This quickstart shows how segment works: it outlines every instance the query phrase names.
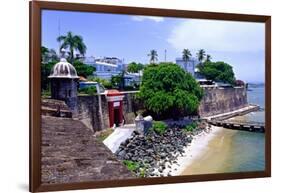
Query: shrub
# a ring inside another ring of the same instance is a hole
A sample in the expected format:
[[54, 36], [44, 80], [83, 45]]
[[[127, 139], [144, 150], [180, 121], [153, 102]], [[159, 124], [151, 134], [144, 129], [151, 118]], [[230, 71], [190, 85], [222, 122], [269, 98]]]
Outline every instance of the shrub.
[[192, 122], [191, 124], [187, 125], [186, 126], [184, 129], [185, 131], [190, 132], [192, 132], [195, 128], [196, 130], [197, 124], [198, 123]]
[[156, 133], [161, 134], [165, 133], [166, 129], [168, 128], [166, 124], [164, 122], [160, 121], [154, 121], [152, 127], [152, 128]]
[[112, 88], [112, 83], [108, 80], [102, 78], [96, 77], [88, 77], [88, 80], [91, 81], [97, 82], [103, 85], [105, 88], [110, 89]]
[[79, 93], [91, 95], [93, 95], [97, 93], [97, 90], [95, 86], [90, 86], [92, 87], [87, 87], [79, 89]]
[[87, 65], [82, 62], [78, 60], [75, 60], [73, 63], [73, 65], [75, 68], [77, 72], [78, 76], [82, 76], [86, 78], [91, 75], [92, 75], [95, 70], [96, 70], [95, 67]]
[[128, 170], [135, 172], [139, 169], [140, 165], [138, 162], [136, 162], [129, 160], [123, 160], [123, 164], [127, 167]]

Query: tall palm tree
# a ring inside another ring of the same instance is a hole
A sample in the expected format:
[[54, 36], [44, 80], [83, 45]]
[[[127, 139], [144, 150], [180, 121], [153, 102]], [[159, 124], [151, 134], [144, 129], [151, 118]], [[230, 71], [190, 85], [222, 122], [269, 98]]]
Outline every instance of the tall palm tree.
[[156, 63], [158, 59], [158, 55], [156, 50], [151, 50], [149, 55], [148, 53], [148, 56], [150, 56], [150, 62], [152, 63]]
[[63, 49], [69, 49], [69, 52], [70, 62], [73, 62], [74, 60], [74, 51], [78, 51], [83, 57], [86, 52], [87, 47], [86, 46], [83, 41], [83, 38], [81, 36], [77, 35], [75, 35], [71, 32], [67, 32], [67, 33], [64, 37], [63, 35], [58, 37], [57, 40], [58, 42], [62, 42], [61, 47], [60, 45], [60, 50]]
[[190, 59], [190, 58], [192, 55], [189, 49], [184, 49], [182, 53], [182, 55], [183, 53], [182, 58], [185, 63], [185, 70], [186, 68], [187, 63]]
[[204, 49], [200, 49], [197, 54], [197, 57], [200, 63], [201, 65], [202, 63], [202, 62], [204, 59], [206, 55], [206, 53]]
[[208, 53], [206, 56], [206, 62], [211, 62], [211, 58], [212, 58]]

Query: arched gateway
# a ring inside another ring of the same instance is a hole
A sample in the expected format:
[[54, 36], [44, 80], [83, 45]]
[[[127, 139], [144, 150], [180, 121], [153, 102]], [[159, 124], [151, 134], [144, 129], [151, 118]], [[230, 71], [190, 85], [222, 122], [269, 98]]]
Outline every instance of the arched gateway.
[[111, 128], [114, 124], [117, 126], [118, 126], [122, 123], [124, 119], [123, 118], [123, 101], [124, 95], [120, 92], [117, 90], [110, 90], [107, 92], [107, 96], [106, 96], [108, 104], [109, 120], [109, 125]]

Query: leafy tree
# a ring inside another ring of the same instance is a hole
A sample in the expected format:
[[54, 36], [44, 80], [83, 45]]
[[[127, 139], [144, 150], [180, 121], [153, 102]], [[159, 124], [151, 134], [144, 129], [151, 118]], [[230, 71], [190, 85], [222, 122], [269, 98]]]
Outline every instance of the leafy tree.
[[199, 67], [200, 73], [204, 75], [206, 78], [206, 79], [214, 81], [227, 83], [234, 84], [235, 82], [235, 74], [234, 74], [232, 66], [226, 63], [220, 61], [218, 62], [205, 62], [205, 64], [204, 65]]
[[92, 75], [95, 70], [96, 70], [95, 67], [87, 65], [82, 62], [78, 60], [75, 60], [73, 64], [73, 65], [75, 68], [77, 72], [78, 76], [82, 76], [86, 78], [91, 75]]
[[52, 62], [45, 63], [41, 62], [41, 91], [42, 91], [46, 90], [45, 91], [50, 89], [49, 86], [49, 81], [48, 76], [50, 75], [52, 67], [58, 62], [56, 61], [54, 61]]
[[184, 70], [177, 65], [172, 63], [161, 63], [161, 65], [156, 65], [150, 64], [145, 68], [140, 89], [139, 97], [143, 102], [145, 107], [152, 115], [158, 119], [167, 118], [175, 118], [186, 115], [195, 113], [197, 110], [200, 101], [203, 95], [203, 92], [199, 85], [190, 73], [185, 72]]
[[140, 63], [137, 63], [133, 62], [128, 65], [128, 70], [127, 68], [128, 72], [137, 73], [141, 70], [145, 69], [144, 68], [144, 65]]
[[153, 49], [153, 50], [150, 51], [150, 54], [147, 55], [150, 56], [150, 63], [156, 63], [158, 60], [158, 56], [157, 51]]
[[88, 77], [88, 80], [91, 81], [97, 82], [102, 84], [105, 88], [110, 89], [112, 88], [112, 83], [108, 80], [97, 77]]
[[111, 79], [111, 83], [113, 87], [123, 90], [125, 86], [125, 80], [124, 75], [125, 77], [125, 71], [122, 71], [121, 73], [115, 76], [112, 76]]
[[84, 56], [85, 53], [87, 48], [83, 41], [83, 40], [82, 36], [76, 35], [75, 35], [71, 32], [67, 32], [67, 33], [64, 37], [63, 35], [58, 37], [57, 40], [58, 42], [62, 42], [60, 49], [69, 49], [69, 59], [72, 64], [74, 60], [74, 51], [78, 51], [80, 54]]
[[200, 49], [197, 54], [197, 57], [200, 63], [201, 65], [202, 63], [202, 62], [204, 59], [206, 55], [206, 53], [204, 49]]
[[59, 58], [55, 50], [53, 49], [49, 49], [46, 47], [42, 46], [41, 49], [41, 62], [46, 63], [54, 61], [58, 61], [59, 59]]

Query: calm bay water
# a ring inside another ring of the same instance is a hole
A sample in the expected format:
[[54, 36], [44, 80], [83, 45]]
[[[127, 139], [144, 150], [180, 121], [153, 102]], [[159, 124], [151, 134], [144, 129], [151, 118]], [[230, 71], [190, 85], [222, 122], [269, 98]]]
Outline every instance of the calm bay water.
[[[246, 171], [259, 171], [264, 170], [265, 166], [265, 139], [263, 133], [257, 133], [227, 129], [224, 129], [216, 133], [216, 135], [210, 142], [206, 148], [206, 152], [184, 170], [183, 175], [185, 175], [215, 173], [239, 172]], [[248, 91], [248, 102], [252, 104], [258, 104], [263, 110], [264, 106], [264, 88], [263, 84], [258, 86], [251, 86], [248, 88], [252, 91]], [[238, 120], [249, 121], [264, 122], [264, 110], [252, 113], [246, 115], [233, 118], [233, 119]]]

